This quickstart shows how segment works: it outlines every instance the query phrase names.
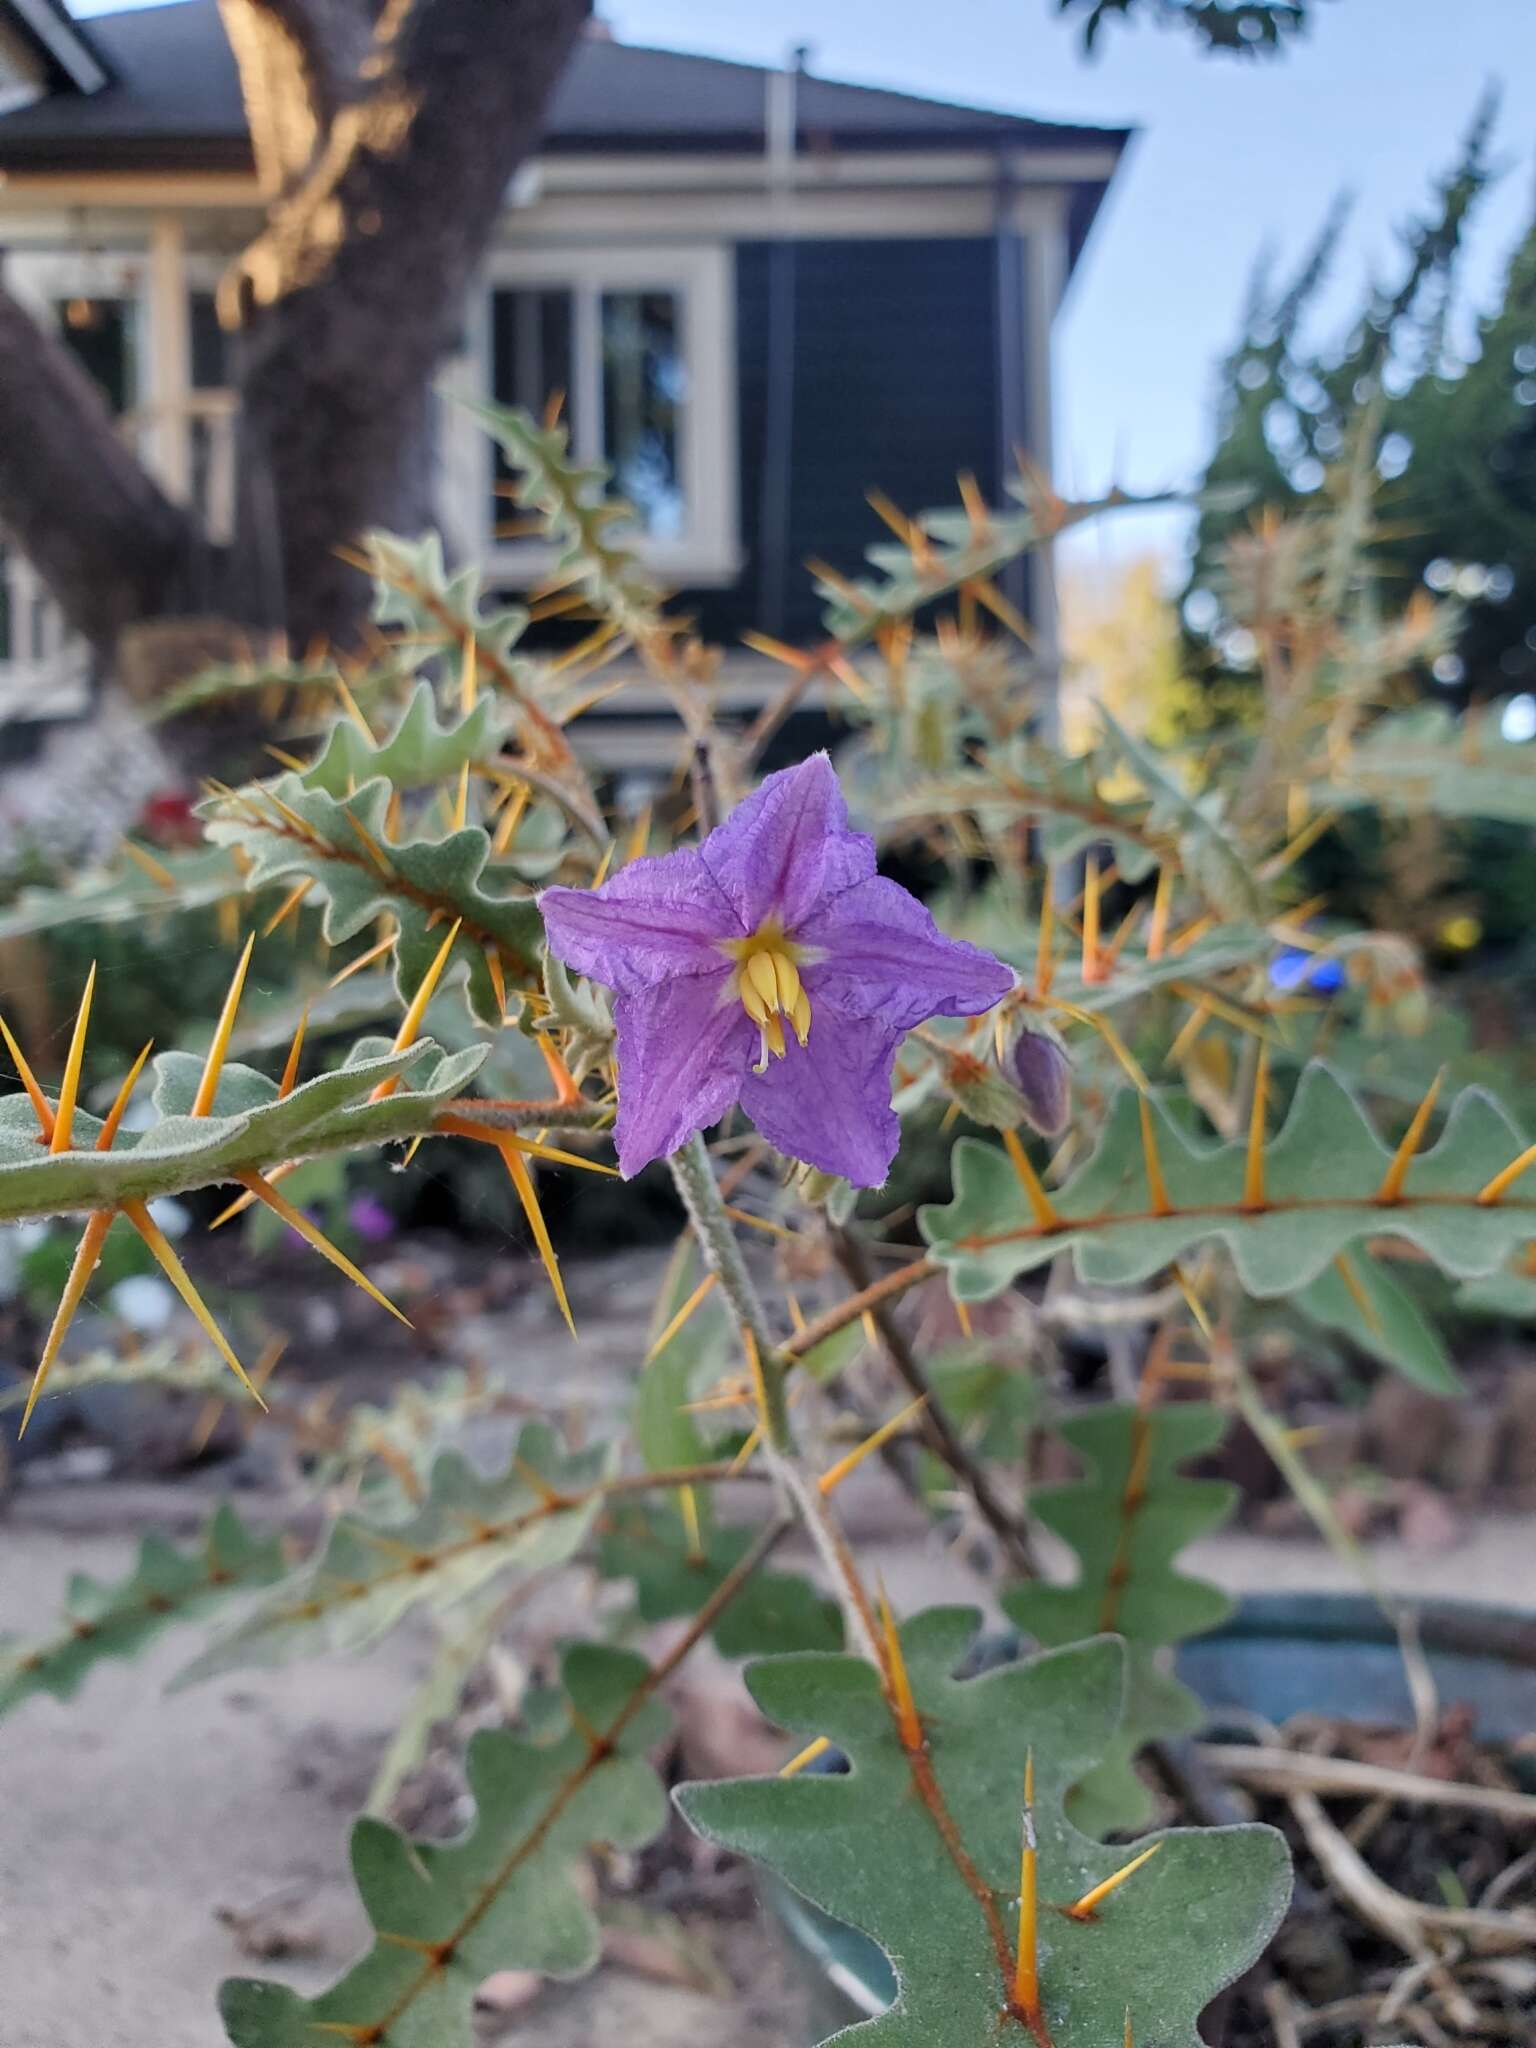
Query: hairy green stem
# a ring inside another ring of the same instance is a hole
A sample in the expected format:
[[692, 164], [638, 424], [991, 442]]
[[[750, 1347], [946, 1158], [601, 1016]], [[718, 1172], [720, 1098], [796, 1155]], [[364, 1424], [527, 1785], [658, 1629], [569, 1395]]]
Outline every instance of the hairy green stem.
[[696, 1133], [669, 1160], [675, 1182], [705, 1259], [755, 1348], [761, 1371], [763, 1446], [769, 1469], [815, 1545], [838, 1596], [851, 1642], [878, 1667], [882, 1667], [869, 1604], [845, 1541], [831, 1517], [815, 1475], [808, 1471], [798, 1455], [787, 1413], [785, 1382], [790, 1362], [771, 1335], [763, 1305], [742, 1254], [702, 1136]]

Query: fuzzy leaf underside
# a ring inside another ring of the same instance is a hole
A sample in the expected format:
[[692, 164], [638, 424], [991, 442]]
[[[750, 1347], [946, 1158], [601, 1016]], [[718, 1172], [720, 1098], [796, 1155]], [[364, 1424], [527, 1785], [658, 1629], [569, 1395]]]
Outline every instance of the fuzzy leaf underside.
[[232, 1599], [274, 1582], [284, 1569], [280, 1539], [257, 1535], [246, 1529], [228, 1503], [219, 1506], [203, 1540], [193, 1549], [180, 1550], [156, 1533], [144, 1538], [133, 1573], [110, 1586], [80, 1574], [71, 1579], [65, 1603], [64, 1626], [56, 1638], [24, 1647], [0, 1645], [0, 1716], [33, 1695], [46, 1691], [62, 1701], [74, 1695], [96, 1664], [109, 1657], [132, 1658], [168, 1627], [197, 1618]]
[[[1260, 927], [1232, 923], [1200, 936], [1179, 952], [1165, 952], [1154, 960], [1131, 948], [1100, 966], [1094, 979], [1083, 979], [1081, 955], [1069, 954], [1055, 963], [1051, 982], [1051, 997], [1090, 1012], [1101, 1012], [1144, 997], [1173, 984], [1187, 984], [1199, 990], [1218, 979], [1262, 962], [1274, 949], [1273, 938]], [[1037, 972], [1038, 955], [1034, 943], [1010, 948], [1010, 956], [1027, 984]]]
[[[74, 1149], [53, 1156], [39, 1142], [36, 1118], [24, 1094], [0, 1098], [0, 1223], [102, 1208], [228, 1183], [243, 1171], [265, 1171], [287, 1160], [406, 1139], [429, 1130], [444, 1103], [462, 1094], [487, 1055], [484, 1046], [445, 1056], [426, 1038], [404, 1052], [393, 1052], [383, 1040], [366, 1039], [354, 1044], [343, 1067], [315, 1078], [281, 1098], [276, 1084], [255, 1070], [231, 1062], [222, 1071], [211, 1115], [195, 1119], [189, 1114], [203, 1063], [176, 1051], [154, 1060], [156, 1121], [139, 1133], [122, 1133], [107, 1153], [92, 1149], [102, 1124], [81, 1109], [74, 1118]], [[375, 1103], [368, 1099], [379, 1082], [415, 1069], [418, 1079]]]
[[1468, 1089], [1455, 1099], [1438, 1142], [1412, 1161], [1400, 1200], [1385, 1203], [1377, 1195], [1393, 1157], [1344, 1083], [1325, 1064], [1313, 1063], [1300, 1076], [1289, 1115], [1265, 1148], [1264, 1208], [1244, 1208], [1246, 1143], [1208, 1144], [1191, 1137], [1155, 1099], [1149, 1106], [1168, 1206], [1161, 1214], [1150, 1182], [1136, 1094], [1127, 1090], [1112, 1106], [1095, 1152], [1051, 1199], [1060, 1222], [1045, 1228], [1035, 1221], [1007, 1155], [983, 1140], [962, 1138], [953, 1152], [954, 1199], [920, 1211], [920, 1225], [960, 1300], [989, 1299], [1018, 1276], [1069, 1250], [1084, 1282], [1116, 1286], [1146, 1279], [1207, 1238], [1224, 1243], [1244, 1290], [1258, 1299], [1286, 1295], [1309, 1285], [1357, 1240], [1383, 1234], [1408, 1240], [1454, 1278], [1491, 1273], [1536, 1232], [1536, 1186], [1522, 1179], [1498, 1203], [1479, 1204], [1478, 1193], [1524, 1149], [1524, 1141], [1502, 1108], [1482, 1090]]
[[[49, 1400], [92, 1392], [98, 1388], [153, 1388], [159, 1392], [224, 1401], [233, 1392], [227, 1364], [211, 1350], [190, 1354], [173, 1342], [156, 1342], [126, 1356], [108, 1348], [96, 1349], [74, 1359], [60, 1359], [52, 1365], [46, 1386]], [[18, 1379], [14, 1385], [0, 1386], [0, 1412], [24, 1406], [31, 1392], [31, 1379]]]
[[[902, 1640], [933, 1778], [955, 1832], [993, 1902], [1006, 1945], [1015, 1937], [1021, 1841], [1021, 1789], [1030, 1753], [1035, 1767], [1040, 1899], [1039, 1951], [1042, 2004], [1054, 2048], [1110, 2048], [1121, 2041], [1128, 2010], [1137, 2043], [1197, 2048], [1196, 2019], [1207, 2002], [1255, 1960], [1279, 1923], [1290, 1894], [1289, 1862], [1281, 1837], [1263, 1826], [1170, 1832], [1154, 1862], [1110, 1898], [1092, 1923], [1076, 1923], [1057, 1910], [1121, 1867], [1127, 1852], [1094, 1844], [1066, 1819], [1064, 1798], [1112, 1742], [1121, 1712], [1124, 1647], [1103, 1637], [964, 1681], [952, 1677], [973, 1638], [978, 1617], [969, 1610], [928, 1610], [904, 1627]], [[835, 2038], [887, 2048], [989, 2048], [1000, 2042], [1033, 2048], [1034, 2034], [1006, 2011], [1012, 1951], [1000, 1955], [980, 1899], [966, 1882], [914, 1777], [872, 1665], [846, 1656], [788, 1656], [749, 1667], [748, 1684], [765, 1714], [801, 1739], [825, 1734], [849, 1761], [849, 1773], [684, 1785], [675, 1798], [698, 1832], [764, 1864], [819, 1907], [875, 1938], [893, 1961], [901, 1990], [888, 2013]]]
[[586, 1730], [611, 1730], [647, 1674], [644, 1660], [609, 1648], [580, 1644], [565, 1655], [562, 1678], [571, 1705], [560, 1737], [536, 1746], [504, 1731], [480, 1731], [470, 1740], [465, 1767], [476, 1816], [466, 1833], [445, 1843], [414, 1842], [380, 1820], [361, 1819], [352, 1835], [352, 1872], [376, 1940], [337, 1983], [311, 1999], [270, 1981], [232, 1979], [221, 1987], [220, 2012], [234, 2048], [314, 2048], [323, 2041], [367, 2041], [372, 2048], [473, 2048], [472, 2005], [477, 1986], [498, 1969], [526, 1969], [563, 1979], [585, 1974], [599, 1959], [599, 1926], [571, 1873], [592, 1843], [633, 1851], [653, 1839], [665, 1822], [665, 1795], [645, 1756], [665, 1732], [668, 1716], [653, 1702], [645, 1703], [604, 1753], [595, 1755]]
[[210, 906], [241, 892], [245, 884], [225, 851], [201, 847], [196, 850], [155, 856], [171, 880], [164, 882], [127, 862], [108, 873], [90, 873], [61, 888], [28, 887], [0, 911], [0, 939], [19, 938], [58, 929], [127, 923]]
[[[344, 1514], [332, 1526], [317, 1558], [281, 1584], [230, 1632], [209, 1646], [176, 1680], [180, 1686], [230, 1670], [285, 1663], [311, 1653], [364, 1651], [424, 1602], [440, 1610], [468, 1596], [504, 1572], [545, 1570], [568, 1561], [586, 1540], [599, 1504], [591, 1490], [612, 1466], [606, 1446], [568, 1455], [545, 1425], [530, 1424], [523, 1429], [509, 1470], [497, 1477], [483, 1478], [456, 1452], [443, 1452], [434, 1464], [426, 1501], [405, 1519], [382, 1521], [358, 1514]], [[533, 1477], [534, 1473], [571, 1504], [552, 1509]]]
[[1536, 759], [1529, 744], [1504, 739], [1502, 727], [1506, 701], [1455, 715], [1441, 705], [1424, 706], [1386, 716], [1367, 728], [1318, 790], [1319, 799], [1329, 804], [1367, 806], [1400, 815], [1430, 814], [1531, 826], [1536, 823]]
[[1065, 1419], [1056, 1428], [1087, 1468], [1082, 1480], [1032, 1493], [1031, 1511], [1075, 1552], [1079, 1571], [1072, 1585], [1029, 1584], [1011, 1588], [1001, 1598], [1010, 1620], [1046, 1647], [1055, 1647], [1113, 1630], [1127, 1643], [1127, 1692], [1124, 1718], [1103, 1759], [1073, 1791], [1068, 1808], [1076, 1824], [1095, 1836], [1145, 1826], [1152, 1813], [1151, 1796], [1134, 1770], [1134, 1757], [1147, 1742], [1191, 1732], [1201, 1721], [1199, 1701], [1161, 1665], [1158, 1653], [1220, 1624], [1231, 1611], [1232, 1601], [1215, 1587], [1180, 1574], [1174, 1562], [1191, 1541], [1221, 1525], [1233, 1508], [1237, 1490], [1227, 1483], [1188, 1478], [1180, 1468], [1219, 1443], [1226, 1427], [1221, 1411], [1206, 1403], [1181, 1403], [1142, 1411], [1130, 1405], [1106, 1407]]
[[1187, 795], [1147, 745], [1125, 729], [1101, 703], [1098, 709], [1110, 743], [1146, 791], [1149, 802], [1148, 827], [1176, 837], [1184, 870], [1208, 901], [1228, 919], [1259, 922], [1265, 913], [1264, 893], [1247, 857], [1227, 835], [1211, 809]]
[[[1075, 525], [1121, 507], [1150, 506], [1172, 502], [1166, 493], [1137, 498], [1116, 489], [1097, 500], [1077, 503], [1055, 500], [1042, 513], [1033, 508], [994, 514], [979, 533], [966, 513], [951, 508], [919, 513], [915, 522], [929, 541], [918, 556], [895, 540], [866, 547], [865, 556], [876, 574], [853, 581], [814, 579], [829, 634], [854, 646], [977, 578], [990, 578], [1009, 563]], [[1028, 497], [1021, 487], [1014, 495]]]
[[[480, 1020], [499, 1026], [500, 1010], [486, 954], [492, 948], [500, 955], [507, 984], [527, 987], [537, 984], [542, 952], [542, 922], [535, 903], [512, 870], [491, 866], [491, 838], [478, 823], [434, 837], [392, 840], [386, 826], [392, 784], [379, 774], [340, 800], [291, 772], [228, 797], [213, 797], [202, 808], [207, 836], [217, 844], [239, 846], [250, 861], [247, 888], [307, 873], [325, 897], [322, 936], [333, 946], [353, 937], [388, 913], [397, 924], [394, 960], [397, 993], [407, 1003], [422, 982], [455, 918], [463, 920], [452, 958], [467, 965], [469, 1003]], [[260, 792], [267, 787], [301, 826], [266, 805]], [[387, 865], [382, 869], [369, 841]]]

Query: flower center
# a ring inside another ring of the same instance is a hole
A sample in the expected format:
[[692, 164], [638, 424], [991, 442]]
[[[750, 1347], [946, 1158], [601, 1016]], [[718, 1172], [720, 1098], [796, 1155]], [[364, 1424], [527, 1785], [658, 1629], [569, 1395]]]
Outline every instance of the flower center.
[[787, 1018], [800, 1044], [805, 1045], [811, 1025], [811, 1004], [800, 978], [797, 962], [805, 956], [804, 950], [790, 941], [776, 921], [769, 921], [746, 939], [723, 942], [722, 948], [737, 964], [731, 987], [760, 1033], [760, 1057], [753, 1070], [760, 1074], [766, 1071], [770, 1057], [783, 1057], [787, 1051], [783, 1021]]

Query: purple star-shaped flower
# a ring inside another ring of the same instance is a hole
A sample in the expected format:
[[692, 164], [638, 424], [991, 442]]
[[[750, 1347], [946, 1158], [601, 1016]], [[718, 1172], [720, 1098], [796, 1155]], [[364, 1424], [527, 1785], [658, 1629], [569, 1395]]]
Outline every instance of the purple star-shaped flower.
[[552, 887], [540, 897], [550, 948], [563, 962], [614, 990], [620, 1103], [616, 1132], [619, 1165], [626, 1178], [712, 1124], [738, 1099], [764, 1136], [782, 1152], [865, 1187], [884, 1181], [899, 1143], [899, 1123], [890, 1104], [895, 1051], [905, 1032], [932, 1016], [979, 1014], [1009, 992], [1015, 977], [992, 955], [941, 934], [923, 905], [893, 881], [877, 875], [873, 841], [847, 829], [846, 805], [827, 756], [821, 754], [767, 778], [700, 846], [634, 862], [592, 892]]

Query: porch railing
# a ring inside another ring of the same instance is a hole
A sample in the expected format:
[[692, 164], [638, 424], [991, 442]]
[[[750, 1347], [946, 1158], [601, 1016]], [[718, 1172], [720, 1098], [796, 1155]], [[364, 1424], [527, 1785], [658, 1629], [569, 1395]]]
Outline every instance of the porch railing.
[[[87, 643], [69, 631], [62, 613], [33, 567], [15, 548], [0, 544], [0, 724], [26, 719], [58, 720], [78, 715], [89, 705], [92, 659]], [[193, 391], [173, 405], [150, 405], [122, 415], [118, 430], [153, 471], [163, 478], [179, 473], [185, 481], [181, 493], [196, 509], [208, 538], [216, 544], [229, 541], [234, 530], [235, 424], [238, 402], [234, 393], [220, 388]]]

